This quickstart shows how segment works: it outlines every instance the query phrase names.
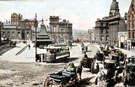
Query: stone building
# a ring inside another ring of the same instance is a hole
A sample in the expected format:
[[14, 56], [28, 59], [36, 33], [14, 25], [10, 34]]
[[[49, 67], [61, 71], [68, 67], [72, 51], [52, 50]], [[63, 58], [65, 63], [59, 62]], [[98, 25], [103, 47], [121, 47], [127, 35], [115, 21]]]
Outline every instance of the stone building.
[[5, 23], [4, 22], [3, 27], [1, 30], [1, 36], [3, 39], [7, 39], [11, 40], [15, 39], [22, 40], [30, 40], [31, 38], [31, 29], [30, 28], [26, 28], [22, 27], [9, 24]]
[[98, 43], [108, 43], [109, 41], [109, 25], [107, 20], [101, 19], [103, 20], [98, 19], [96, 22], [95, 33], [95, 41]]
[[[23, 16], [19, 13], [20, 14], [14, 13], [12, 13], [11, 16], [11, 25], [19, 26], [26, 27], [30, 27], [34, 26], [34, 22], [35, 22], [34, 18], [32, 19], [23, 19]], [[35, 15], [35, 19], [37, 17], [36, 13]]]
[[15, 13], [11, 13], [11, 25], [15, 25], [16, 26], [20, 24], [19, 21], [20, 20], [22, 20], [23, 16], [20, 14]]
[[96, 42], [101, 43], [107, 44], [108, 43], [111, 45], [118, 45], [118, 32], [126, 31], [126, 26], [125, 19], [122, 17], [121, 16], [119, 12], [119, 6], [117, 1], [115, 0], [113, 0], [110, 8], [109, 16], [104, 17], [101, 19], [97, 19], [95, 29], [95, 35], [96, 39], [95, 37]]
[[132, 0], [131, 4], [129, 8], [127, 16], [128, 18], [127, 23], [128, 37], [128, 48], [130, 48], [134, 46], [135, 48], [135, 1], [133, 0]]
[[59, 16], [50, 16], [50, 24], [49, 22], [50, 26], [50, 32], [49, 32], [53, 41], [59, 43], [63, 43], [67, 44], [68, 43], [72, 40], [72, 23], [71, 23], [68, 21], [64, 19], [63, 21], [60, 21]]

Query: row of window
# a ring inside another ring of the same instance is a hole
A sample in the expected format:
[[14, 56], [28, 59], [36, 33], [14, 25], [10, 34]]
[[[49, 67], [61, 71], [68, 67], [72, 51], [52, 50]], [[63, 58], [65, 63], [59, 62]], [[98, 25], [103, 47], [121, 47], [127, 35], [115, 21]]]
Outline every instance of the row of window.
[[[56, 27], [57, 26], [53, 26], [53, 32], [57, 32], [58, 31]], [[60, 29], [60, 32], [65, 32], [65, 30], [64, 29]]]
[[128, 24], [128, 29], [135, 29], [135, 23], [133, 22]]
[[109, 29], [101, 29], [101, 34], [105, 33], [103, 32], [109, 33]]
[[130, 35], [128, 35], [130, 39], [135, 39], [135, 33], [133, 32], [129, 32], [128, 34]]
[[107, 34], [106, 38], [104, 35], [101, 35], [101, 41], [106, 41], [104, 40], [108, 41], [109, 40], [109, 36]]
[[100, 23], [96, 23], [96, 26], [108, 26], [108, 23], [104, 23], [98, 22]]
[[[11, 31], [6, 32], [2, 31], [1, 34], [2, 36], [6, 35], [10, 35], [11, 32], [13, 36], [15, 33], [14, 31], [10, 32]], [[21, 32], [18, 32], [18, 34], [21, 34]], [[25, 33], [28, 34], [30, 34], [30, 32]]]

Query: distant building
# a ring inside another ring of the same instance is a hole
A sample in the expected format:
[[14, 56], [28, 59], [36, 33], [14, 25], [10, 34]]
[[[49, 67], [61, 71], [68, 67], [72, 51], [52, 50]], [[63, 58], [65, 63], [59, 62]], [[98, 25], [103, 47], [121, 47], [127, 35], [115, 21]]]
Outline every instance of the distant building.
[[126, 26], [125, 19], [120, 16], [119, 10], [119, 6], [117, 1], [115, 0], [113, 0], [111, 6], [109, 14], [109, 16], [105, 17], [104, 17], [101, 19], [97, 19], [95, 29], [95, 38], [96, 36], [95, 40], [99, 43], [103, 43], [105, 44], [109, 43], [111, 45], [116, 45], [117, 43], [117, 46], [119, 42], [118, 39], [118, 32], [126, 31]]
[[31, 28], [26, 28], [22, 27], [9, 24], [5, 23], [3, 25], [3, 29], [1, 31], [1, 36], [3, 39], [7, 39], [11, 40], [15, 39], [22, 40], [30, 40], [31, 38]]
[[127, 15], [128, 18], [127, 23], [128, 37], [129, 41], [128, 39], [128, 48], [131, 49], [129, 48], [135, 47], [135, 1], [133, 0], [132, 1], [128, 11], [128, 17]]
[[95, 35], [94, 29], [89, 29], [88, 32], [89, 36], [89, 40], [90, 42], [94, 42], [95, 41], [95, 37], [94, 33]]
[[76, 41], [84, 42], [85, 41], [89, 41], [90, 39], [90, 35], [89, 37], [88, 31], [84, 30], [74, 29], [73, 32], [73, 40]]
[[[34, 26], [34, 22], [35, 22], [34, 18], [32, 19], [23, 19], [23, 16], [19, 13], [20, 14], [14, 13], [12, 13], [11, 16], [11, 25], [19, 26], [26, 27], [30, 27]], [[37, 17], [37, 15], [34, 16]]]
[[71, 23], [68, 21], [64, 19], [63, 21], [60, 21], [59, 16], [50, 16], [50, 24], [49, 22], [50, 26], [50, 32], [49, 32], [53, 41], [59, 43], [66, 43], [66, 44], [70, 42], [72, 39], [72, 23]]

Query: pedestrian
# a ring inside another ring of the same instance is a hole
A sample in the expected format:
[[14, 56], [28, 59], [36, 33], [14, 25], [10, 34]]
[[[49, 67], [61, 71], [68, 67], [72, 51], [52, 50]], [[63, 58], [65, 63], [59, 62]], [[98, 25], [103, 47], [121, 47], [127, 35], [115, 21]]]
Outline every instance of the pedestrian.
[[87, 58], [88, 58], [87, 54], [85, 52], [84, 57]]
[[30, 51], [30, 43], [28, 46], [28, 47]]

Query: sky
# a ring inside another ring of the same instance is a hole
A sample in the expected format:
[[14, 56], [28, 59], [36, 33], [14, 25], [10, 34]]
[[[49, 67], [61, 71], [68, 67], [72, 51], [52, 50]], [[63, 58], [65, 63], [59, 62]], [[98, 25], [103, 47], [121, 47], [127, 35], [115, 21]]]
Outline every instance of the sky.
[[[113, 0], [38, 0], [27, 0], [23, 1], [19, 0], [13, 1], [6, 1], [2, 0], [4, 1], [0, 1], [0, 21], [4, 22], [7, 20], [11, 21], [10, 20], [11, 13], [20, 13], [24, 16], [22, 17], [25, 18], [31, 19], [35, 17], [35, 13], [37, 13], [37, 17], [39, 21], [40, 20], [43, 18], [44, 20], [48, 20], [49, 18], [49, 16], [60, 16], [61, 19], [65, 19], [69, 20], [69, 22], [73, 23], [73, 28], [76, 29], [86, 30], [91, 29], [95, 26], [95, 20], [96, 22], [97, 18], [101, 18], [109, 15], [110, 8], [112, 1]], [[124, 16], [125, 12], [128, 12], [129, 7], [131, 3], [131, 0], [117, 0], [119, 3], [120, 12], [122, 17]], [[45, 24], [48, 25], [48, 22], [50, 21], [45, 21]]]

